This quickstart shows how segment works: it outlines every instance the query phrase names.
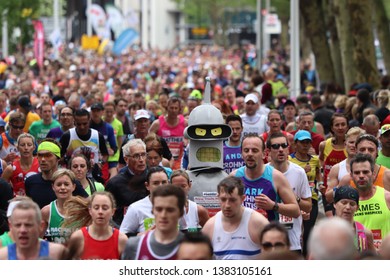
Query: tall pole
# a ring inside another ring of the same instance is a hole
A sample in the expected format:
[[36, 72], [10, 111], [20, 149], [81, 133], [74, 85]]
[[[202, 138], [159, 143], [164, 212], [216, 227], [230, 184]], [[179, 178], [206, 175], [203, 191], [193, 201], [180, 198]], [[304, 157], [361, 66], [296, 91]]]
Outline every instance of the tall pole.
[[[92, 25], [91, 20], [89, 15], [87, 15], [87, 34], [88, 36], [92, 36]], [[87, 12], [92, 5], [92, 0], [87, 0]]]
[[54, 26], [54, 30], [58, 30], [60, 25], [59, 22], [59, 3], [58, 1], [60, 0], [54, 0], [53, 3], [53, 18]]
[[8, 56], [8, 27], [7, 14], [7, 10], [4, 10], [2, 16], [3, 19], [2, 24], [2, 53], [3, 58], [9, 57]]
[[[270, 34], [265, 32], [264, 31], [264, 25], [266, 24], [263, 24], [263, 52], [264, 52], [263, 56], [266, 57], [267, 55], [267, 51], [271, 50], [270, 49]], [[266, 18], [270, 13], [270, 0], [266, 0], [266, 4], [265, 8], [266, 12]]]
[[299, 0], [291, 0], [290, 3], [290, 47], [291, 45], [290, 52], [291, 61], [290, 72], [290, 98], [295, 99], [299, 95], [301, 90], [300, 87], [300, 62], [299, 51], [300, 47], [299, 38]]
[[260, 71], [261, 71], [262, 63], [262, 46], [261, 42], [262, 26], [261, 3], [262, 0], [257, 0], [257, 23], [256, 34], [257, 32], [256, 39], [257, 59], [257, 66]]

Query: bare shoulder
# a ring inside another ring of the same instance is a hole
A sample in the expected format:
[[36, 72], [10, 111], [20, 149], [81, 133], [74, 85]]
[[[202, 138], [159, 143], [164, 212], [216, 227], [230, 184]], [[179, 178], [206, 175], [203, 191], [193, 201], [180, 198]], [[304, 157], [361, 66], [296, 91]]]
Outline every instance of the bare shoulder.
[[272, 172], [272, 176], [274, 180], [276, 179], [277, 181], [275, 182], [280, 182], [281, 180], [283, 181], [287, 181], [287, 180], [283, 173], [278, 170], [275, 167]]
[[208, 211], [204, 206], [197, 204], [198, 215], [200, 227], [201, 226], [203, 227], [209, 219], [209, 215]]
[[13, 169], [12, 165], [8, 165], [8, 167], [6, 163], [4, 165], [4, 160], [3, 162], [3, 166], [6, 166], [6, 167], [3, 172], [2, 177], [4, 179], [9, 182], [10, 178], [13, 174]]
[[50, 210], [50, 204], [49, 204], [45, 206], [41, 209], [42, 218], [44, 221], [48, 221], [49, 220]]
[[126, 243], [128, 239], [127, 235], [121, 232], [120, 232], [118, 237], [119, 241], [119, 243], [125, 244]]
[[119, 255], [121, 256], [126, 246], [127, 240], [128, 242], [128, 236], [127, 238], [126, 234], [120, 232], [118, 238], [118, 247]]
[[0, 248], [0, 260], [7, 260], [8, 258], [8, 247], [2, 247], [4, 248]]
[[252, 211], [249, 221], [249, 226], [248, 228], [250, 236], [253, 242], [257, 244], [260, 244], [260, 235], [264, 228], [269, 222], [264, 216], [256, 211]]
[[215, 216], [214, 216], [210, 218], [203, 227], [202, 230], [202, 232], [208, 236], [209, 236], [210, 239], [212, 239], [213, 232], [215, 221]]
[[70, 239], [70, 241], [74, 240], [75, 241], [79, 240], [83, 240], [84, 238], [83, 234], [81, 229], [75, 231], [71, 234]]
[[68, 244], [67, 242], [67, 247], [69, 251], [70, 259], [78, 259], [81, 255], [83, 251], [84, 247], [84, 238], [83, 234], [81, 230], [76, 230], [78, 231], [73, 232], [69, 239]]
[[334, 171], [332, 172], [337, 172], [338, 173], [340, 165], [339, 163], [336, 164], [331, 167], [331, 168], [330, 172]]
[[269, 223], [268, 219], [263, 216], [263, 215], [256, 211], [253, 211], [251, 214], [250, 220], [250, 224], [259, 225], [261, 225], [263, 227], [267, 224]]
[[159, 119], [155, 119], [157, 120], [154, 120], [149, 129], [150, 132], [155, 132], [155, 134], [158, 130], [160, 125], [160, 123]]
[[343, 176], [339, 183], [339, 186], [349, 185], [351, 180], [351, 176], [348, 174], [347, 174]]
[[65, 259], [67, 258], [68, 252], [67, 248], [64, 245], [50, 242], [49, 245], [49, 255], [50, 259], [56, 260]]
[[205, 215], [209, 216], [208, 211], [205, 207], [199, 204], [197, 204], [197, 209], [199, 214]]

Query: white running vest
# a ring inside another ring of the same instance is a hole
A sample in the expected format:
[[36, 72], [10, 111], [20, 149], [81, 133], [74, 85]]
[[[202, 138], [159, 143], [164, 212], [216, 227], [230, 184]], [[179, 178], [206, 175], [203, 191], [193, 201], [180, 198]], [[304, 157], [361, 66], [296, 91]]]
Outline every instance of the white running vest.
[[91, 157], [92, 163], [98, 163], [99, 159], [100, 159], [99, 152], [99, 135], [97, 130], [93, 129], [91, 129], [91, 138], [86, 141], [81, 140], [78, 136], [74, 127], [69, 130], [70, 132], [70, 139], [69, 144], [67, 148], [67, 154], [69, 157], [78, 152], [86, 153], [91, 153]]
[[214, 250], [215, 259], [219, 260], [224, 259], [245, 260], [252, 259], [256, 259], [260, 253], [260, 246], [252, 241], [250, 237], [248, 228], [249, 226], [249, 220], [251, 215], [254, 210], [249, 208], [244, 208], [244, 212], [240, 224], [237, 229], [232, 232], [227, 232], [223, 229], [222, 222], [222, 212], [220, 211], [216, 214], [212, 242]]

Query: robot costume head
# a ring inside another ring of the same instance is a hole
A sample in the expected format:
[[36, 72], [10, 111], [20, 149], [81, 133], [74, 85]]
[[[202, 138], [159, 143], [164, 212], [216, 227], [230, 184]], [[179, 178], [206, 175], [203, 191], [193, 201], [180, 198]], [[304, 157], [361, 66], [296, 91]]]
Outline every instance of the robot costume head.
[[210, 77], [206, 77], [206, 85], [204, 95], [204, 104], [198, 106], [189, 114], [188, 125], [184, 132], [185, 137], [190, 140], [189, 159], [189, 165], [191, 169], [204, 168], [223, 168], [223, 141], [230, 137], [232, 132], [231, 127], [225, 124], [222, 114], [215, 106], [211, 105]]

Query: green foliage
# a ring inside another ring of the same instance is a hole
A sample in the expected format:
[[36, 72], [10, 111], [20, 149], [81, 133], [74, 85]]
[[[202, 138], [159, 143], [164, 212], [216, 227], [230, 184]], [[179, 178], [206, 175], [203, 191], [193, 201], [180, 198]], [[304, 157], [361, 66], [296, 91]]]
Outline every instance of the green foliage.
[[381, 0], [383, 1], [383, 5], [384, 5], [388, 21], [389, 19], [390, 21], [390, 1], [386, 0]]
[[0, 0], [0, 11], [2, 11], [0, 15], [0, 27], [3, 21], [4, 11], [6, 11], [5, 15], [7, 19], [8, 25], [8, 31], [9, 37], [12, 37], [13, 31], [16, 27], [19, 27], [21, 31], [21, 37], [16, 41], [11, 41], [10, 47], [10, 51], [15, 50], [16, 46], [19, 45], [23, 46], [31, 42], [34, 32], [32, 24], [32, 20], [39, 18], [40, 14], [41, 0]]
[[214, 15], [214, 17], [220, 17], [221, 22], [223, 20], [222, 16], [226, 10], [255, 9], [256, 5], [256, 0], [212, 0], [214, 1], [206, 0], [171, 0], [178, 4], [185, 16], [185, 20], [187, 24], [195, 25], [200, 27], [204, 27], [208, 26], [213, 23], [211, 19]]

